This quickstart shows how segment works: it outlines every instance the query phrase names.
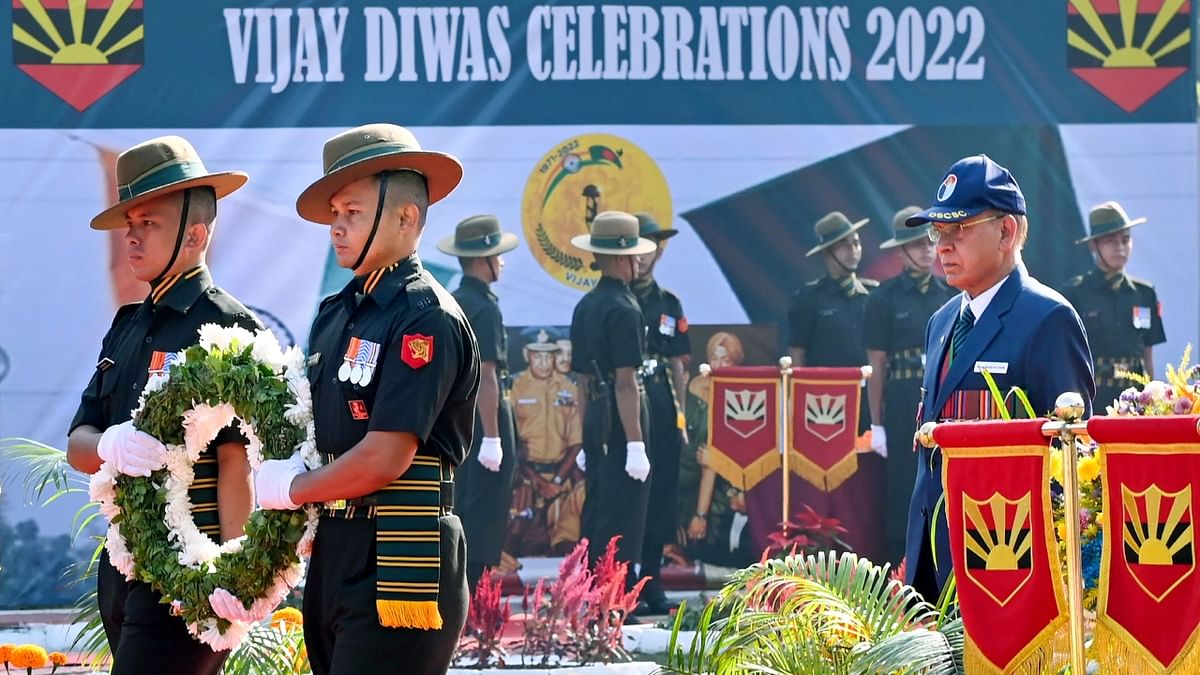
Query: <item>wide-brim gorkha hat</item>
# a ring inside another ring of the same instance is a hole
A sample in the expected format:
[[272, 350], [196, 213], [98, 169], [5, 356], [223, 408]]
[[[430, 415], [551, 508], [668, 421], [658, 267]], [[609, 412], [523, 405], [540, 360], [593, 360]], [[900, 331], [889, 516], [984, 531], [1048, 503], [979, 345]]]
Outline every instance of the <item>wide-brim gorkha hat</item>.
[[209, 172], [194, 147], [184, 138], [177, 136], [165, 136], [143, 142], [121, 153], [116, 160], [116, 174], [118, 202], [91, 219], [91, 228], [98, 230], [123, 229], [127, 227], [125, 213], [137, 205], [164, 195], [196, 187], [211, 187], [219, 200], [243, 186], [248, 180], [247, 174], [235, 171]]
[[929, 221], [915, 227], [909, 227], [905, 224], [909, 218], [921, 212], [922, 208], [914, 205], [905, 207], [896, 213], [893, 218], [893, 236], [879, 245], [879, 249], [883, 250], [900, 247], [919, 239], [927, 238], [930, 226]]
[[406, 128], [391, 124], [378, 123], [356, 127], [330, 138], [324, 145], [323, 154], [324, 175], [304, 190], [297, 200], [296, 209], [300, 216], [306, 220], [322, 224], [331, 224], [334, 220], [330, 207], [330, 198], [349, 183], [387, 171], [413, 171], [422, 175], [427, 185], [429, 203], [433, 204], [449, 195], [459, 185], [464, 171], [458, 159], [450, 154], [422, 149], [414, 134]]
[[679, 234], [679, 231], [673, 228], [660, 225], [655, 217], [651, 214], [644, 212], [634, 214], [638, 221], [639, 225], [639, 236], [656, 241], [660, 242]]
[[444, 253], [461, 258], [478, 258], [503, 254], [516, 248], [518, 244], [518, 235], [501, 231], [499, 220], [496, 216], [487, 214], [468, 217], [456, 226], [454, 234], [439, 241], [435, 247]]
[[809, 250], [805, 255], [807, 257], [830, 247], [863, 227], [869, 222], [869, 218], [865, 218], [852, 223], [841, 211], [834, 211], [819, 219], [814, 226], [814, 231], [819, 241], [818, 245]]
[[657, 250], [657, 243], [639, 236], [639, 223], [636, 217], [627, 213], [616, 211], [606, 211], [597, 214], [592, 224], [590, 233], [576, 236], [571, 239], [571, 243], [574, 247], [594, 253], [623, 256], [640, 255]]
[[1089, 213], [1089, 235], [1076, 241], [1076, 244], [1081, 244], [1121, 231], [1129, 229], [1148, 220], [1144, 217], [1131, 220], [1123, 207], [1115, 201], [1108, 201], [1093, 207]]

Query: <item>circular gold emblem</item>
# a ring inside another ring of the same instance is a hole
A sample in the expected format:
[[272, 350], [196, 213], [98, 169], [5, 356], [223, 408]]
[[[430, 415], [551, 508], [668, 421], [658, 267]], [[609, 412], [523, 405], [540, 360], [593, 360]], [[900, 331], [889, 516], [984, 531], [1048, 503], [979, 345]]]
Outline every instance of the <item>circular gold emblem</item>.
[[591, 270], [592, 255], [571, 246], [571, 237], [588, 233], [595, 215], [603, 211], [648, 212], [664, 225], [669, 225], [673, 218], [671, 199], [666, 181], [659, 167], [642, 149], [625, 139], [607, 134], [584, 134], [569, 138], [548, 152], [533, 169], [523, 194], [522, 217], [525, 238], [536, 260], [552, 277], [569, 286], [586, 291], [595, 285], [600, 273]]

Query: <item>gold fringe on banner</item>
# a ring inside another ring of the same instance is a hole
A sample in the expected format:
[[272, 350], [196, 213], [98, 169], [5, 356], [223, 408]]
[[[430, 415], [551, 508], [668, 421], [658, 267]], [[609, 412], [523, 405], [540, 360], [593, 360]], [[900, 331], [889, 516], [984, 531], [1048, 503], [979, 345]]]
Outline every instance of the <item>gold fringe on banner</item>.
[[778, 448], [773, 448], [744, 468], [736, 461], [716, 447], [710, 446], [707, 461], [709, 467], [713, 469], [716, 474], [743, 490], [748, 490], [754, 487], [764, 479], [780, 469], [782, 462]]
[[376, 599], [377, 613], [381, 625], [386, 627], [434, 630], [440, 630], [443, 626], [443, 621], [436, 601], [408, 601], [380, 600]]
[[1094, 647], [1097, 659], [1103, 672], [1118, 672], [1124, 675], [1142, 675], [1185, 674], [1200, 673], [1200, 651], [1196, 643], [1197, 634], [1193, 633], [1185, 646], [1170, 665], [1164, 666], [1141, 645], [1118, 626], [1110, 625], [1109, 620], [1101, 619], [1095, 629]]
[[1052, 622], [1027, 645], [1007, 667], [1000, 667], [990, 661], [980, 650], [968, 634], [964, 633], [964, 670], [970, 675], [1041, 675], [1058, 672], [1070, 664], [1070, 632], [1067, 617], [1064, 615]]
[[834, 490], [856, 473], [858, 468], [857, 453], [853, 452], [844, 457], [826, 471], [795, 449], [792, 449], [790, 457], [794, 459], [790, 465], [791, 470], [811, 484], [825, 492], [830, 492]]

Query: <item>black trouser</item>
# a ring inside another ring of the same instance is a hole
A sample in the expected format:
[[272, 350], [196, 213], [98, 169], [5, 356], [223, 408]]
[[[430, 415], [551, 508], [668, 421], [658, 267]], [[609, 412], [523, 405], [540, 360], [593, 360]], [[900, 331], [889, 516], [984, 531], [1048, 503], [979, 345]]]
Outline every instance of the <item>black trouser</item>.
[[884, 502], [885, 540], [885, 558], [876, 562], [898, 564], [905, 554], [908, 513], [917, 472], [913, 444], [913, 437], [917, 426], [916, 415], [920, 400], [920, 381], [915, 379], [891, 380], [887, 383], [885, 405], [885, 427], [887, 435], [888, 455], [885, 461], [886, 498]]
[[467, 545], [467, 560], [468, 582], [473, 589], [484, 569], [499, 564], [508, 526], [509, 509], [512, 498], [513, 479], [518, 459], [510, 400], [505, 396], [499, 401], [498, 418], [503, 457], [500, 472], [489, 471], [478, 462], [478, 454], [483, 435], [482, 428], [476, 416], [475, 438], [469, 455], [459, 467], [455, 475], [455, 510], [460, 516]]
[[647, 380], [646, 390], [650, 411], [650, 425], [647, 434], [647, 448], [652, 470], [649, 480], [648, 514], [642, 551], [640, 576], [653, 578], [649, 585], [654, 595], [661, 596], [662, 590], [659, 582], [664, 545], [674, 540], [676, 524], [675, 519], [679, 489], [679, 474], [682, 437], [678, 424], [678, 411], [668, 375], [662, 374]]
[[306, 584], [303, 607], [306, 646], [314, 675], [361, 675], [367, 673], [401, 672], [414, 675], [443, 675], [449, 667], [466, 617], [468, 602], [465, 567], [466, 547], [459, 517], [451, 515], [440, 518], [441, 566], [438, 605], [443, 622], [440, 631], [383, 627], [379, 623], [376, 607], [376, 565], [375, 520], [367, 518], [348, 519], [324, 517], [320, 521]]
[[[586, 465], [585, 480], [586, 496], [581, 516], [581, 534], [589, 540], [589, 558], [594, 561], [602, 555], [611, 537], [619, 536], [617, 559], [637, 564], [641, 558], [649, 494], [649, 480], [653, 479], [655, 469], [652, 464], [650, 478], [646, 481], [633, 480], [625, 471], [626, 454], [626, 435], [622, 425], [614, 394], [610, 396], [611, 420], [606, 447], [591, 447], [586, 441], [584, 448]], [[590, 439], [589, 423], [593, 423], [598, 406], [597, 402], [589, 402], [584, 423], [584, 439]], [[649, 428], [647, 399], [643, 393], [640, 397], [641, 426], [644, 431]]]
[[97, 577], [98, 602], [103, 625], [114, 659], [111, 675], [216, 675], [229, 655], [228, 651], [216, 652], [190, 635], [183, 620], [170, 614], [170, 605], [161, 604], [161, 595], [152, 590], [149, 585], [139, 581], [126, 581], [123, 575], [113, 567], [105, 550], [99, 562]]

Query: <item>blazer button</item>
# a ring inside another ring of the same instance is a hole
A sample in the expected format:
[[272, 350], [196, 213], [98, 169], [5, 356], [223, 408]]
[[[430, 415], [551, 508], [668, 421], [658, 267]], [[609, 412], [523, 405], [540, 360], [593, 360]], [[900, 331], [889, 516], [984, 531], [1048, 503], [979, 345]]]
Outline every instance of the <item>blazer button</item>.
[[346, 328], [347, 330], [351, 330], [353, 329], [355, 324], [352, 322], [351, 322], [347, 324]]
[[145, 339], [145, 343], [147, 344], [151, 344], [152, 342], [152, 338], [151, 336], [147, 336]]

